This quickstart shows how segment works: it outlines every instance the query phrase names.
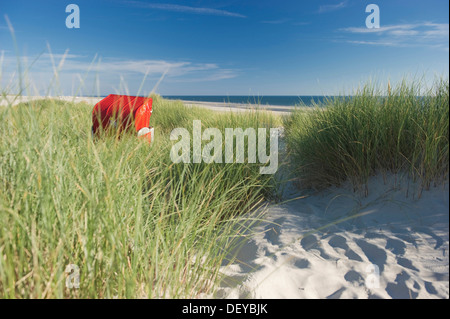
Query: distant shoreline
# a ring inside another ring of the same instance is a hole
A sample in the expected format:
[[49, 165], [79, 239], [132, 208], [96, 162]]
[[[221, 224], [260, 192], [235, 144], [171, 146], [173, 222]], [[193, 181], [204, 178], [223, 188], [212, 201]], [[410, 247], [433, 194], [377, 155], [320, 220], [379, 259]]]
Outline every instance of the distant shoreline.
[[180, 100], [185, 106], [190, 107], [202, 107], [213, 110], [227, 112], [225, 111], [242, 112], [256, 110], [269, 111], [281, 115], [285, 115], [290, 114], [293, 110], [297, 108], [307, 109], [310, 107], [281, 106], [283, 105], [261, 105], [253, 104], [233, 103], [215, 102], [193, 101]]
[[[242, 112], [256, 110], [262, 110], [272, 112], [281, 115], [290, 114], [294, 109], [298, 108], [309, 109], [309, 107], [301, 107], [277, 105], [261, 105], [246, 103], [248, 104], [240, 103], [211, 102], [203, 101], [180, 100], [186, 107], [201, 107], [220, 112], [226, 112], [230, 111], [235, 112]], [[0, 106], [7, 106], [10, 102], [14, 105], [19, 103], [42, 99], [56, 99], [68, 102], [78, 103], [83, 102], [94, 105], [103, 99], [103, 97], [83, 97], [63, 96], [55, 97], [33, 96], [22, 96], [18, 97], [10, 95], [6, 95], [6, 101], [3, 97], [0, 101]], [[178, 101], [174, 99], [168, 99], [166, 100]]]
[[282, 95], [260, 96], [230, 95], [232, 96], [222, 95], [171, 95], [162, 96], [163, 98], [171, 100], [180, 100], [190, 102], [226, 103], [227, 104], [255, 105], [262, 106], [266, 105], [273, 106], [292, 107], [302, 105], [307, 106], [311, 106], [314, 104], [321, 104], [330, 96], [312, 96]]

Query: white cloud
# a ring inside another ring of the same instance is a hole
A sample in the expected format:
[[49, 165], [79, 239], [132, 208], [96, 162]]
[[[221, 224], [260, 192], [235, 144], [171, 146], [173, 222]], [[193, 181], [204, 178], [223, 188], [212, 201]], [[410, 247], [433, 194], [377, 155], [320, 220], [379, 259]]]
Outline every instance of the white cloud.
[[293, 22], [292, 25], [297, 26], [303, 26], [308, 25], [311, 23], [309, 22]]
[[55, 53], [41, 53], [43, 54], [38, 57], [44, 59], [49, 59], [60, 60], [64, 58], [65, 59], [69, 59], [84, 58], [88, 56], [77, 55], [73, 54], [69, 54], [68, 52], [63, 54]]
[[415, 27], [417, 25], [411, 24], [405, 24], [401, 25], [395, 25], [383, 26], [379, 28], [372, 28], [370, 29], [366, 27], [355, 27], [343, 28], [339, 30], [342, 31], [352, 33], [383, 33], [390, 32], [396, 30], [409, 30]]
[[261, 21], [261, 23], [268, 24], [282, 24], [286, 23], [290, 21], [290, 19], [282, 18], [284, 19], [270, 20]]
[[[84, 79], [84, 87], [93, 90], [98, 77], [103, 87], [108, 92], [114, 87], [122, 83], [124, 78], [129, 87], [137, 89], [145, 78], [150, 83], [165, 75], [163, 82], [169, 83], [218, 81], [239, 76], [239, 70], [231, 69], [225, 69], [214, 63], [196, 63], [188, 61], [172, 61], [145, 59], [140, 60], [136, 59], [105, 58], [89, 60], [84, 56], [72, 54], [51, 54], [45, 53], [38, 57], [24, 56], [20, 58], [22, 65], [22, 70], [26, 72], [27, 82], [33, 82], [33, 86], [37, 86], [37, 90], [41, 92], [48, 87], [52, 87], [56, 82], [60, 83], [61, 91], [71, 95], [71, 87], [79, 85], [80, 77]], [[5, 88], [9, 83], [17, 83], [16, 63], [18, 58], [5, 54], [3, 64], [8, 67], [3, 70], [0, 80], [0, 87]], [[63, 59], [62, 67], [55, 72], [54, 67], [58, 68]], [[27, 66], [34, 62], [33, 66], [28, 70]], [[57, 82], [54, 74], [57, 74]], [[10, 89], [14, 86], [9, 85]]]
[[381, 26], [380, 28], [374, 28], [370, 29], [366, 27], [355, 27], [343, 28], [339, 30], [342, 31], [352, 33], [376, 33], [383, 34], [400, 35], [398, 36], [407, 35], [416, 35], [418, 34], [430, 36], [449, 36], [449, 24], [441, 24], [433, 23], [425, 22], [427, 23], [407, 24], [402, 24]]
[[365, 27], [352, 27], [339, 29], [338, 31], [355, 35], [363, 38], [346, 40], [348, 43], [374, 45], [385, 46], [426, 46], [428, 47], [448, 49], [449, 35], [449, 23], [438, 23], [424, 22], [422, 23], [387, 25], [377, 28], [370, 29]]
[[[100, 59], [95, 59], [91, 61], [87, 61], [84, 56], [68, 54], [51, 54], [45, 53], [40, 56], [32, 67], [33, 71], [52, 71], [52, 58], [57, 66], [61, 60], [65, 59], [60, 72], [85, 72], [89, 71], [107, 74], [117, 74], [121, 75], [130, 74], [146, 74], [150, 76], [157, 76], [167, 72], [167, 76], [178, 77], [198, 72], [215, 71], [223, 70], [217, 64], [211, 63], [195, 63], [187, 61], [170, 61], [145, 59], [141, 60], [112, 58], [109, 57]], [[36, 57], [24, 56], [20, 59], [25, 64], [36, 59]], [[7, 64], [14, 63], [18, 60], [14, 57], [5, 57]]]
[[285, 18], [279, 18], [281, 19], [267, 20], [260, 21], [260, 23], [267, 24], [275, 25], [288, 24], [294, 26], [303, 26], [311, 24], [309, 23], [311, 22], [299, 21], [293, 21], [293, 19]]
[[347, 7], [347, 1], [344, 1], [334, 5], [324, 5], [320, 6], [318, 12], [321, 13], [331, 12], [334, 11]]
[[397, 36], [411, 36], [418, 35], [419, 33], [419, 31], [413, 30], [393, 30], [389, 33], [392, 35]]
[[219, 69], [212, 73], [200, 74], [196, 77], [182, 78], [178, 79], [176, 78], [170, 81], [171, 82], [175, 82], [179, 83], [184, 82], [184, 83], [188, 82], [192, 83], [193, 82], [204, 82], [217, 81], [234, 78], [238, 76], [239, 72], [237, 70], [231, 69]]
[[364, 41], [348, 40], [347, 43], [358, 44], [365, 45], [384, 46], [388, 46], [397, 47], [401, 45], [399, 43], [384, 41]]
[[246, 18], [246, 16], [238, 13], [231, 12], [224, 10], [200, 7], [195, 7], [173, 4], [151, 3], [146, 3], [138, 1], [127, 1], [126, 3], [143, 8], [153, 9], [160, 10], [176, 12], [195, 14], [204, 15], [209, 15], [222, 16], [242, 18]]
[[447, 41], [448, 40], [449, 34], [449, 24], [442, 24], [430, 23], [426, 23], [423, 25], [430, 28], [430, 30], [425, 31], [425, 35], [429, 37], [447, 37]]

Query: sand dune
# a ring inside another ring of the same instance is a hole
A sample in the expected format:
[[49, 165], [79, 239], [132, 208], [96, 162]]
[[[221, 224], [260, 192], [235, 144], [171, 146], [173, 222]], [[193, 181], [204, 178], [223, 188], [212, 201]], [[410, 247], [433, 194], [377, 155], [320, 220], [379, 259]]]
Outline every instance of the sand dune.
[[[5, 99], [0, 97], [0, 106], [15, 105], [21, 103], [35, 100], [51, 98], [69, 102], [76, 102], [74, 103], [85, 102], [94, 105], [102, 99], [101, 97], [84, 97], [62, 96], [55, 97], [33, 96], [21, 96], [7, 95]], [[220, 112], [245, 112], [255, 109], [255, 105], [246, 104], [230, 103], [208, 102], [198, 101], [182, 101], [185, 106], [190, 107], [196, 106], [197, 107], [201, 107]], [[286, 106], [262, 105], [256, 107], [260, 110], [263, 110], [281, 115], [289, 114], [295, 107]], [[308, 107], [303, 108], [308, 110]]]
[[[385, 179], [378, 175], [369, 182], [369, 197], [364, 197], [354, 193], [351, 187], [333, 188], [317, 193], [301, 193], [291, 185], [286, 189], [285, 198], [292, 200], [284, 204], [274, 204], [268, 207], [264, 222], [253, 228], [254, 235], [243, 239], [242, 246], [232, 264], [224, 264], [221, 269], [224, 279], [216, 294], [208, 297], [227, 298], [449, 298], [449, 184], [441, 185], [419, 195], [418, 186], [397, 176]], [[62, 97], [63, 100], [95, 104], [100, 98], [82, 98]], [[240, 107], [232, 108], [202, 104], [213, 109], [239, 111]], [[15, 102], [38, 99], [43, 97], [22, 97]]]
[[[266, 217], [267, 221], [254, 228], [255, 235], [244, 241], [243, 247], [232, 264], [223, 266], [221, 270], [225, 278], [215, 297], [224, 298], [449, 298], [449, 214], [449, 197], [448, 184], [426, 191], [418, 198], [418, 189], [405, 181], [395, 184], [393, 179], [386, 182], [380, 177], [370, 180], [368, 197], [357, 196], [349, 187], [334, 188], [280, 205], [270, 205]], [[291, 187], [288, 194], [292, 199], [301, 194]]]

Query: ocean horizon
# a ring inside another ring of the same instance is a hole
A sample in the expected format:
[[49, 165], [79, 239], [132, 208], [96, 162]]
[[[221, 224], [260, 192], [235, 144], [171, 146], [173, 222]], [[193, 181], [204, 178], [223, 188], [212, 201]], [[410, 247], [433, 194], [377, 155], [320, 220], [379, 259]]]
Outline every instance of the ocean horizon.
[[[283, 95], [256, 96], [234, 95], [161, 95], [160, 96], [165, 99], [174, 100], [179, 100], [197, 102], [225, 103], [244, 104], [264, 105], [281, 106], [311, 106], [314, 104], [320, 104], [326, 101], [326, 99], [334, 98], [336, 96], [305, 96]], [[103, 98], [108, 95], [102, 95], [98, 96], [92, 95], [84, 95], [87, 97], [99, 97]], [[148, 96], [140, 94], [139, 96]]]
[[222, 95], [161, 95], [163, 98], [173, 100], [195, 101], [200, 102], [227, 103], [247, 104], [266, 105], [287, 106], [291, 106], [320, 104], [326, 100], [330, 96], [291, 96], [287, 95], [281, 96], [250, 96], [232, 95], [228, 96]]

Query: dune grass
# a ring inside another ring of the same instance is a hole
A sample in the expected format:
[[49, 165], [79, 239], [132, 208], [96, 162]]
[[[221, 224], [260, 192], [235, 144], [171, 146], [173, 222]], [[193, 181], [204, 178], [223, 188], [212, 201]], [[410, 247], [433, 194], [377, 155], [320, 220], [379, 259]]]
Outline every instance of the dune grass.
[[[0, 260], [0, 298], [160, 298], [197, 297], [212, 293], [220, 280], [219, 269], [252, 222], [258, 222], [264, 201], [276, 195], [279, 187], [273, 176], [259, 174], [259, 164], [172, 164], [169, 154], [173, 142], [168, 139], [173, 128], [182, 127], [192, 130], [192, 121], [200, 118], [203, 127], [227, 128], [267, 128], [280, 126], [279, 119], [268, 113], [259, 111], [240, 113], [217, 113], [202, 108], [186, 107], [179, 101], [168, 101], [154, 94], [154, 111], [150, 122], [155, 128], [155, 143], [150, 146], [128, 133], [122, 136], [108, 135], [93, 141], [90, 130], [92, 105], [49, 100], [40, 100], [0, 109]], [[299, 110], [284, 118], [285, 136], [291, 166], [302, 187], [322, 188], [350, 181], [355, 188], [367, 192], [367, 178], [378, 173], [406, 172], [425, 189], [448, 178], [449, 162], [449, 87], [448, 80], [440, 80], [430, 90], [424, 91], [420, 84], [403, 83], [385, 95], [377, 88], [368, 84], [351, 97], [334, 98], [312, 111]], [[80, 289], [68, 289], [66, 268], [71, 263], [80, 268]]]
[[367, 193], [367, 182], [369, 177], [379, 173], [407, 173], [414, 181], [418, 181], [423, 189], [428, 189], [432, 184], [448, 179], [449, 165], [449, 80], [438, 80], [431, 89], [425, 90], [420, 82], [411, 83], [403, 82], [385, 94], [374, 85], [365, 85], [352, 96], [332, 98], [312, 112], [307, 113], [299, 111], [284, 119], [287, 143], [296, 177], [303, 187], [323, 188], [333, 185], [337, 186], [346, 181], [350, 181], [354, 187]]
[[[107, 136], [94, 141], [90, 134], [92, 105], [68, 103], [54, 100], [41, 100], [0, 109], [0, 230], [0, 298], [158, 298], [197, 297], [204, 293], [210, 293], [220, 279], [219, 268], [225, 257], [234, 247], [236, 238], [258, 215], [247, 213], [260, 211], [261, 204], [275, 188], [272, 176], [259, 175], [259, 164], [172, 164], [169, 154], [171, 145], [169, 134], [174, 127], [188, 127], [193, 119], [201, 119], [203, 124], [218, 127], [266, 127], [273, 119], [267, 114], [214, 114], [203, 109], [187, 108], [177, 102], [169, 102], [155, 96], [154, 112], [150, 122], [155, 128], [156, 139], [151, 147], [130, 134], [121, 137]], [[80, 270], [80, 289], [66, 289], [66, 266], [76, 264]]]

